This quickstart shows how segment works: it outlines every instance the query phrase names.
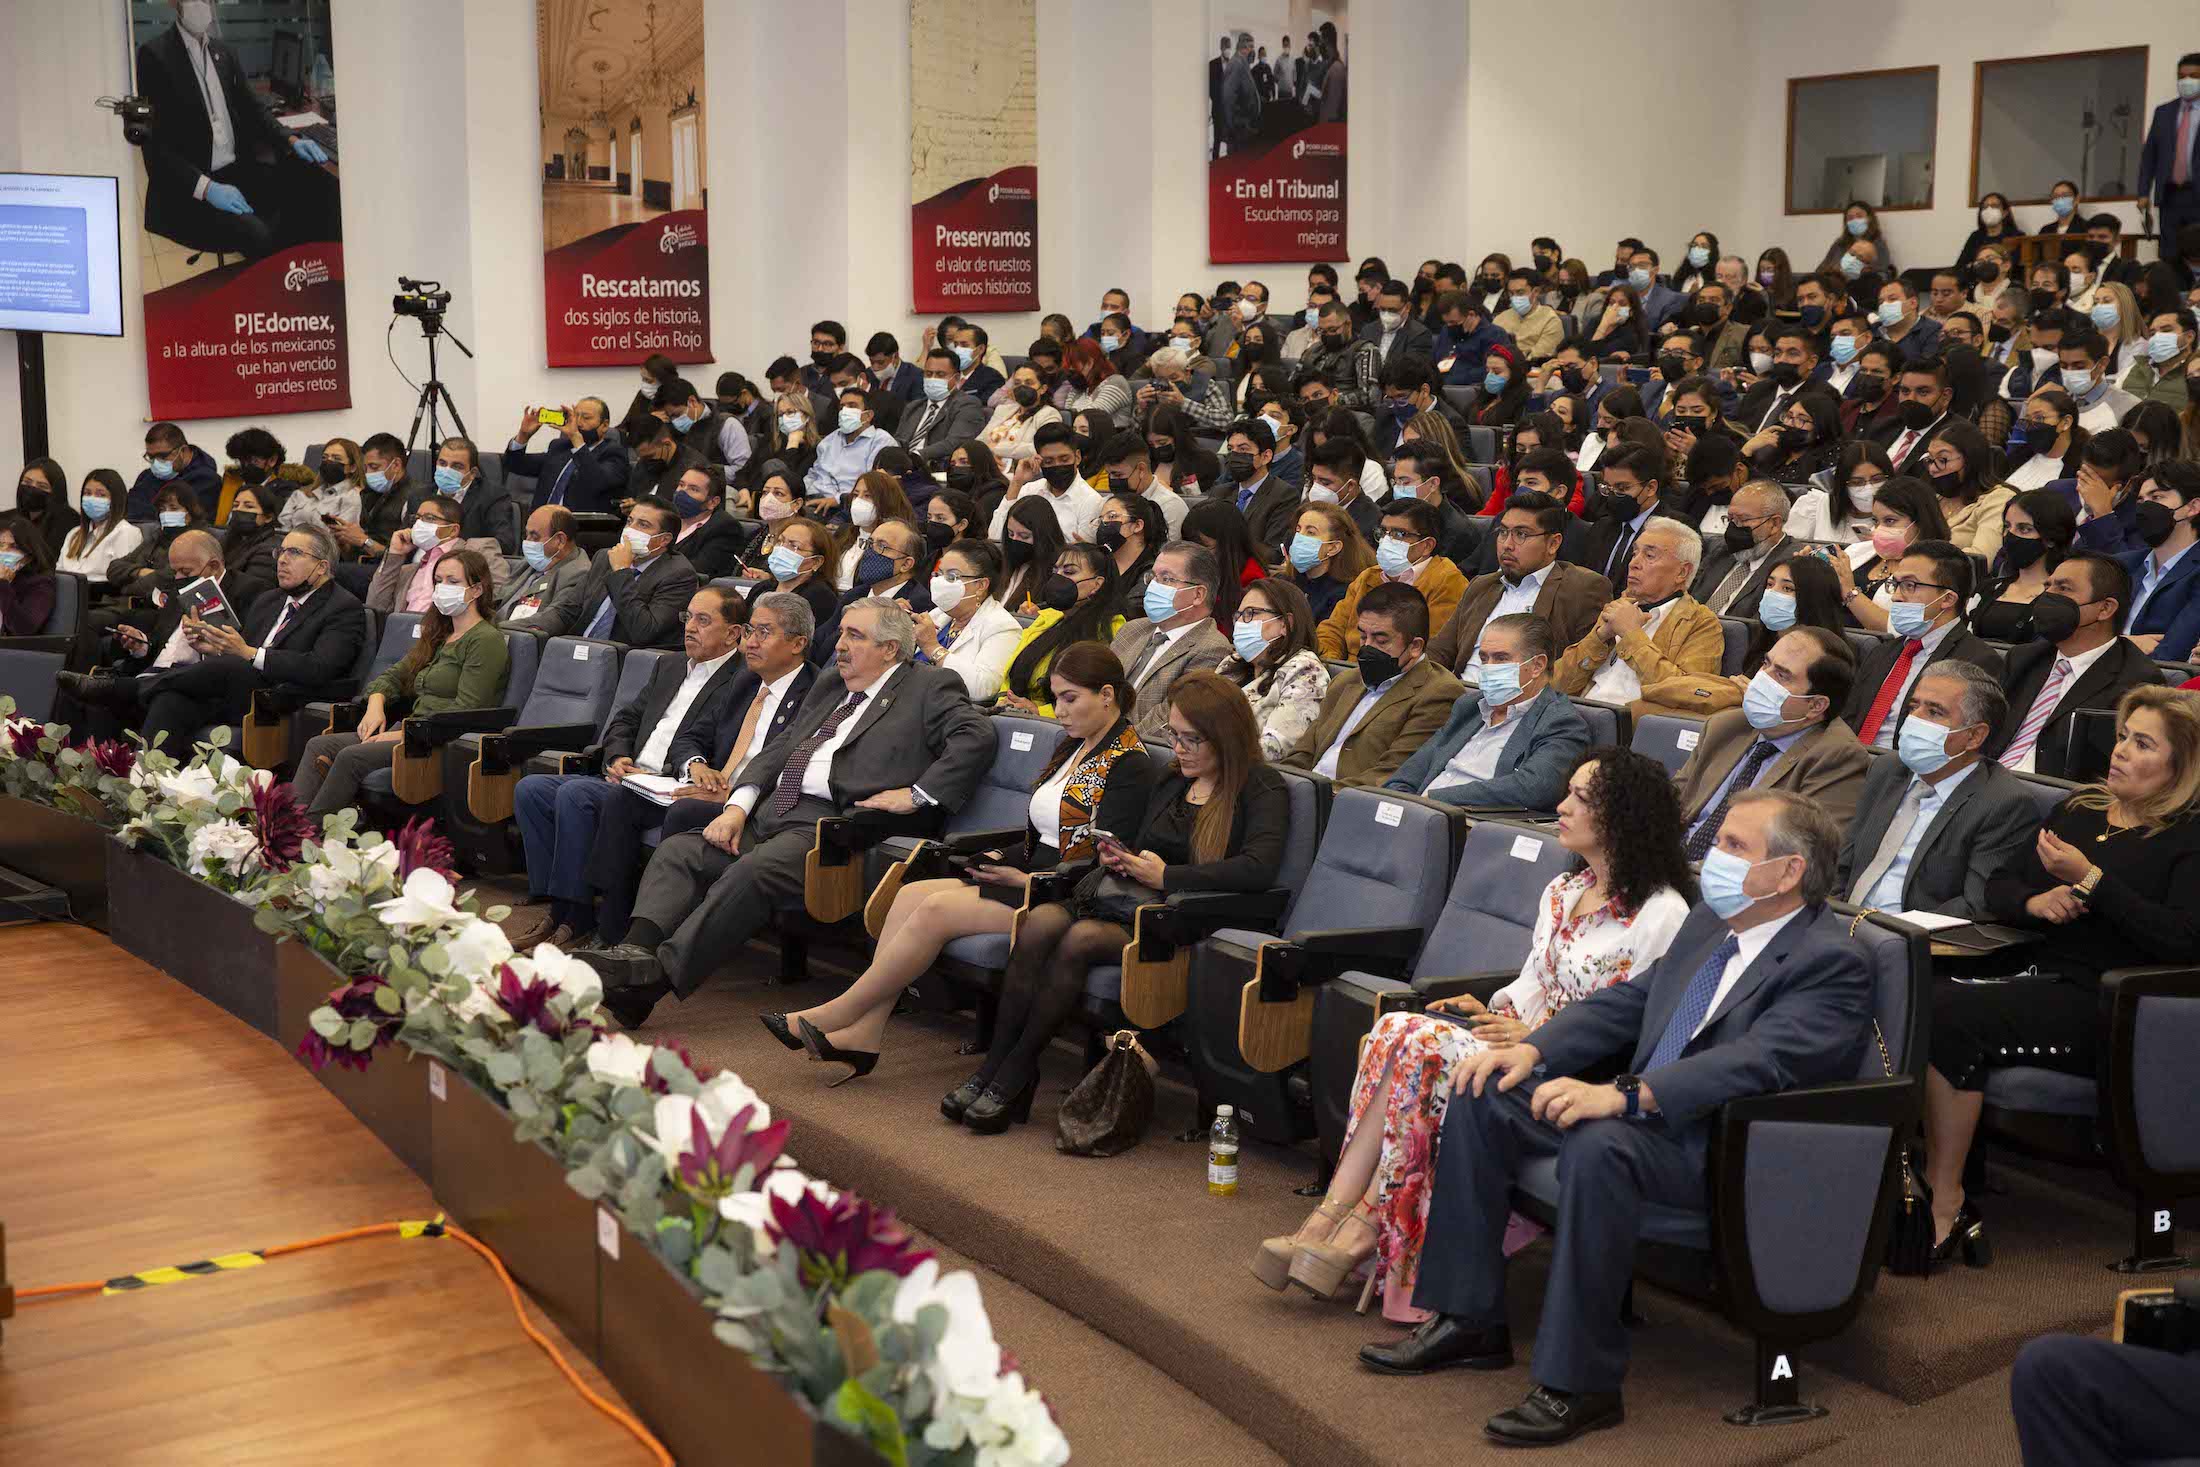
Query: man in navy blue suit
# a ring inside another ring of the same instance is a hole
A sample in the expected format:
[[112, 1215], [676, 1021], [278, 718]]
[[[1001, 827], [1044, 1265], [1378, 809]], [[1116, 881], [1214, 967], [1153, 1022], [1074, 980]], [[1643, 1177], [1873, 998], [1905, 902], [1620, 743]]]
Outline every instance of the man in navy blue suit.
[[2142, 151], [2137, 189], [2142, 198], [2151, 196], [2159, 213], [2158, 225], [2162, 259], [2170, 259], [2178, 244], [2178, 231], [2185, 223], [2200, 223], [2200, 52], [2181, 56], [2177, 66], [2177, 99], [2161, 103], [2155, 111]]
[[[1703, 899], [1649, 970], [1571, 1005], [1518, 1045], [1481, 1051], [1455, 1072], [1455, 1097], [1446, 1113], [1415, 1304], [1434, 1315], [1402, 1342], [1363, 1347], [1361, 1361], [1385, 1373], [1418, 1373], [1453, 1366], [1497, 1371], [1514, 1362], [1506, 1313], [1504, 1244], [1511, 1189], [1528, 1161], [1556, 1156], [1559, 1188], [1552, 1268], [1534, 1352], [1535, 1384], [1522, 1403], [1490, 1418], [1485, 1433], [1507, 1445], [1550, 1445], [1620, 1422], [1628, 1342], [1621, 1311], [1643, 1210], [1650, 1205], [1697, 1210], [1706, 1206], [1706, 1148], [1713, 1117], [1727, 1101], [1855, 1076], [1871, 1031], [1871, 984], [1863, 951], [1847, 936], [1848, 922], [1824, 906], [1834, 881], [1840, 839], [1830, 815], [1793, 792], [1763, 788], [1735, 796], [1702, 869]], [[1628, 1072], [1607, 1085], [1575, 1078], [1584, 1068], [1629, 1055]]]

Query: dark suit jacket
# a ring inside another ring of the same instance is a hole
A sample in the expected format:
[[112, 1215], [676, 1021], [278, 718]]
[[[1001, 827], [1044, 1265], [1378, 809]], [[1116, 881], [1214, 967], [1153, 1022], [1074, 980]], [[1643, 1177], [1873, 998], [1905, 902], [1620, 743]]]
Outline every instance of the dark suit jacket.
[[[1284, 780], [1272, 768], [1256, 763], [1250, 768], [1235, 810], [1225, 856], [1210, 862], [1167, 862], [1161, 887], [1165, 891], [1262, 891], [1274, 887], [1289, 834], [1290, 799]], [[1152, 826], [1184, 793], [1190, 781], [1172, 767], [1154, 788], [1129, 846], [1138, 852], [1148, 849]]]
[[1485, 719], [1480, 691], [1468, 690], [1455, 703], [1449, 720], [1383, 786], [1463, 806], [1554, 810], [1563, 797], [1574, 762], [1590, 746], [1589, 728], [1570, 700], [1547, 683], [1539, 694], [1510, 715], [1511, 728], [1490, 779], [1450, 785], [1437, 794], [1428, 788], [1463, 747], [1485, 727]]
[[[888, 672], [833, 756], [828, 781], [836, 808], [845, 813], [859, 800], [887, 790], [918, 788], [950, 814], [968, 801], [997, 747], [990, 721], [968, 701], [960, 676], [931, 666], [905, 663]], [[764, 791], [753, 814], [764, 816], [789, 755], [819, 729], [849, 694], [837, 668], [820, 675], [793, 722], [752, 760], [741, 783]]]
[[[2041, 823], [2038, 805], [2024, 781], [1988, 760], [1971, 772], [1938, 811], [1918, 843], [1904, 877], [1902, 907], [1983, 921], [1993, 915], [1985, 894], [1989, 880], [2034, 840]], [[1851, 889], [1875, 856], [1913, 776], [1896, 757], [1875, 757], [1854, 817], [1843, 840], [1834, 895], [1843, 900], [1861, 897]]]
[[1610, 564], [1624, 528], [1627, 536], [1627, 549], [1630, 556], [1642, 533], [1648, 529], [1651, 520], [1658, 517], [1661, 506], [1637, 528], [1631, 518], [1625, 522], [1600, 515], [1590, 522], [1584, 563], [1590, 569], [1604, 575], [1617, 590], [1624, 590], [1626, 582], [1626, 564], [1624, 560], [1615, 566]]
[[[1431, 358], [1435, 339], [1428, 327], [1408, 314], [1393, 337], [1388, 352], [1382, 354], [1381, 367], [1389, 368], [1408, 355]], [[1381, 322], [1377, 320], [1358, 333], [1358, 338], [1379, 345], [1383, 334]]]
[[[650, 739], [684, 683], [689, 670], [687, 659], [683, 656], [662, 660], [639, 699], [616, 710], [606, 727], [602, 741], [605, 765], [622, 758], [633, 758]], [[723, 662], [687, 708], [667, 752], [667, 771], [677, 773], [682, 765], [671, 758], [691, 729], [708, 718], [712, 709], [739, 677], [756, 681], [737, 652]]]
[[353, 676], [369, 633], [368, 616], [360, 600], [331, 579], [311, 594], [283, 626], [277, 640], [265, 641], [289, 598], [279, 588], [260, 595], [245, 615], [242, 630], [248, 643], [265, 651], [258, 677], [262, 686], [287, 688], [304, 700], [343, 700], [356, 694], [358, 688]]
[[[212, 174], [212, 128], [203, 89], [179, 29], [174, 24], [137, 50], [137, 84], [140, 94], [153, 104], [158, 124], [143, 149], [148, 178], [144, 225], [152, 233], [166, 235], [182, 224], [201, 176]], [[234, 54], [227, 44], [211, 35], [205, 39], [227, 105], [238, 159], [249, 160], [256, 144], [287, 152], [288, 134], [245, 81]]]
[[509, 486], [501, 480], [493, 483], [482, 472], [467, 491], [461, 504], [461, 539], [494, 538], [505, 556], [518, 555], [518, 538]]
[[[1784, 752], [1774, 757], [1760, 772], [1752, 788], [1789, 790], [1821, 806], [1844, 831], [1853, 817], [1872, 759], [1845, 723], [1836, 718], [1805, 733]], [[1710, 716], [1700, 732], [1698, 745], [1676, 777], [1676, 792], [1684, 817], [1684, 825], [1691, 828], [1706, 812], [1705, 807], [1758, 736], [1740, 708], [1728, 708]]]
[[[715, 768], [723, 768], [731, 757], [750, 706], [765, 684], [743, 664], [733, 679], [708, 699], [698, 699], [668, 751], [667, 762], [673, 771], [683, 770], [691, 758], [703, 758]], [[793, 724], [817, 681], [818, 669], [806, 661], [797, 668], [793, 682], [777, 707], [758, 747], [759, 754]]]
[[983, 406], [995, 392], [1005, 385], [1006, 379], [999, 370], [979, 360], [964, 376], [962, 392], [981, 405], [981, 413], [985, 411]]
[[594, 554], [579, 605], [568, 621], [556, 606], [544, 608], [534, 629], [546, 638], [564, 635], [582, 636], [594, 622], [607, 595], [618, 608], [606, 639], [629, 646], [680, 649], [684, 643], [680, 618], [698, 585], [695, 572], [678, 551], [667, 551], [641, 569], [611, 570], [608, 549]]
[[[2187, 661], [2196, 643], [2200, 643], [2200, 548], [2186, 552], [2134, 617], [2127, 617], [2123, 631], [2130, 636], [2157, 634], [2163, 637], [2152, 655], [2164, 661]], [[2136, 604], [2151, 550], [2143, 547], [2118, 557], [2132, 576], [2133, 600]]]
[[[1904, 643], [1900, 637], [1888, 637], [1860, 660], [1857, 676], [1847, 708], [1842, 713], [1843, 720], [1859, 735], [1873, 702], [1894, 667]], [[1923, 659], [1926, 667], [1948, 659], [1970, 662], [1999, 679], [2004, 671], [2002, 655], [1958, 625]], [[1897, 735], [1908, 710], [1905, 701], [1892, 706], [1887, 716]]]
[[615, 433], [594, 444], [575, 449], [562, 434], [555, 434], [542, 454], [507, 449], [503, 461], [505, 473], [534, 478], [535, 486], [527, 506], [528, 512], [553, 502], [552, 494], [563, 492], [558, 502], [576, 513], [613, 513], [627, 486], [631, 465]]
[[[1243, 511], [1255, 545], [1273, 546], [1287, 543], [1293, 536], [1298, 512], [1302, 503], [1302, 490], [1273, 472], [1274, 467], [1254, 492]], [[1227, 491], [1234, 504], [1237, 489]]]
[[741, 556], [749, 541], [750, 533], [743, 523], [721, 509], [715, 512], [689, 536], [674, 543], [671, 550], [687, 560], [699, 582], [737, 574]]
[[[1614, 593], [1602, 574], [1560, 560], [1551, 564], [1534, 602], [1534, 613], [1552, 622], [1554, 650], [1564, 650], [1586, 634]], [[1455, 671], [1463, 670], [1478, 646], [1480, 634], [1502, 594], [1502, 575], [1494, 570], [1472, 580], [1454, 612], [1436, 632], [1429, 647], [1430, 658]]]
[[[2162, 679], [2158, 665], [2129, 641], [2119, 638], [2060, 696], [2054, 712], [2039, 733], [2035, 746], [2034, 771], [2043, 776], [2064, 778], [2072, 720], [2075, 712], [2082, 708], [2113, 709], [2125, 691], [2134, 686], [2158, 684]], [[2009, 698], [2007, 719], [1986, 745], [1985, 757], [1998, 760], [2023, 725], [2050, 672], [2057, 651], [2051, 643], [2035, 641], [2011, 649], [2002, 681]]]
[[1628, 1069], [1642, 1075], [1667, 1126], [1700, 1153], [1715, 1110], [1732, 1099], [1857, 1078], [1870, 1039], [1873, 1014], [1871, 978], [1863, 950], [1847, 937], [1849, 921], [1823, 905], [1799, 909], [1739, 976], [1677, 1059], [1653, 1069], [1647, 1067], [1693, 978], [1731, 932], [1726, 923], [1701, 904], [1693, 908], [1663, 956], [1632, 981], [1613, 984], [1569, 1005], [1535, 1032], [1533, 1041], [1550, 1075], [1572, 1075], [1608, 1057], [1631, 1054]]
[[[1712, 607], [1718, 614], [1743, 620], [1754, 619], [1771, 569], [1792, 559], [1801, 548], [1801, 542], [1784, 534], [1753, 570], [1733, 601], [1726, 608]], [[1691, 590], [1693, 596], [1708, 606], [1712, 606], [1712, 592], [1720, 586], [1732, 569], [1736, 559], [1720, 541], [1707, 541], [1705, 558]]]
[[[985, 427], [988, 415], [982, 402], [967, 392], [958, 391], [949, 394], [940, 404], [940, 417], [926, 436], [922, 452], [924, 463], [934, 467], [943, 467], [954, 447], [964, 440], [976, 437]], [[893, 430], [894, 437], [905, 447], [911, 447], [914, 436], [932, 405], [919, 390], [919, 395], [902, 409]]]
[[[2154, 111], [2142, 151], [2137, 189], [2142, 196], [2151, 196], [2158, 208], [2166, 202], [2175, 170], [2179, 112], [2184, 103], [2174, 98], [2158, 105]], [[2200, 181], [2200, 126], [2195, 126], [2194, 161], [2188, 172], [2196, 181]]]

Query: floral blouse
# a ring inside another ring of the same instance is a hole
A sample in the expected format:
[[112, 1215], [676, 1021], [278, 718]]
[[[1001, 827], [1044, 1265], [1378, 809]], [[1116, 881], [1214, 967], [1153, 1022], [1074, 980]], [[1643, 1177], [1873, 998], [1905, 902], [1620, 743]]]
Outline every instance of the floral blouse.
[[1518, 978], [1491, 1001], [1490, 1009], [1508, 1011], [1533, 1031], [1569, 1004], [1613, 984], [1627, 981], [1664, 954], [1689, 912], [1688, 902], [1670, 886], [1655, 892], [1637, 912], [1625, 913], [1609, 904], [1570, 919], [1567, 915], [1597, 878], [1587, 868], [1555, 878], [1543, 893], [1529, 954]]
[[[1318, 652], [1308, 649], [1299, 652], [1264, 676], [1248, 680], [1243, 686], [1260, 729], [1263, 758], [1270, 762], [1279, 760], [1292, 749], [1315, 720], [1330, 685], [1331, 673]], [[1220, 662], [1217, 671], [1234, 682], [1246, 670], [1234, 652]]]

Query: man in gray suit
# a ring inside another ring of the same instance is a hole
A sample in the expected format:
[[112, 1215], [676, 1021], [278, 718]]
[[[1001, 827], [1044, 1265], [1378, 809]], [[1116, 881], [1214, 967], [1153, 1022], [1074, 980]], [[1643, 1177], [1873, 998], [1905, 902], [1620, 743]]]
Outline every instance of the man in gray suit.
[[1549, 668], [1555, 652], [1550, 622], [1530, 612], [1493, 617], [1481, 632], [1483, 683], [1460, 697], [1449, 720], [1384, 786], [1459, 806], [1553, 811], [1564, 796], [1569, 776], [1591, 740], [1587, 724], [1568, 698], [1549, 685]]
[[1969, 663], [1948, 660], [1929, 667], [1914, 684], [1896, 759], [1875, 759], [1841, 850], [1836, 891], [1845, 901], [1886, 911], [1927, 911], [1976, 921], [1987, 918], [1986, 883], [2009, 859], [2031, 846], [2041, 823], [2040, 807], [2027, 785], [1982, 754], [2007, 715], [2007, 694], [1993, 675]]
[[1796, 556], [1802, 544], [1784, 531], [1789, 509], [1789, 497], [1778, 485], [1765, 479], [1749, 482], [1733, 496], [1729, 506], [1727, 524], [1719, 541], [1707, 550], [1690, 594], [1724, 618], [1754, 619], [1771, 570]]
[[818, 820], [864, 810], [883, 812], [909, 833], [935, 833], [941, 817], [966, 803], [997, 746], [989, 722], [968, 700], [959, 675], [910, 661], [916, 638], [909, 613], [896, 603], [867, 599], [844, 612], [832, 672], [819, 678], [793, 724], [751, 760], [721, 814], [702, 830], [666, 838], [645, 870], [624, 944], [578, 952], [605, 980], [605, 1005], [627, 1028], [637, 1028], [667, 991], [684, 998], [768, 921], [774, 910], [801, 907], [805, 866]]
[[980, 434], [989, 416], [980, 400], [961, 390], [962, 377], [957, 356], [944, 344], [929, 349], [922, 364], [924, 381], [923, 396], [905, 407], [893, 432], [896, 440], [927, 468], [943, 468], [955, 445]]
[[[1847, 937], [1848, 919], [1829, 911], [1838, 839], [1831, 821], [1811, 803], [1787, 791], [1751, 790], [1734, 799], [1704, 870], [1704, 895], [1660, 958], [1645, 971], [1568, 1006], [1519, 1045], [1484, 1050], [1457, 1069], [1440, 1144], [1415, 1304], [1435, 1315], [1400, 1343], [1363, 1347], [1362, 1363], [1385, 1373], [1419, 1373], [1451, 1366], [1498, 1371], [1513, 1364], [1505, 1297], [1505, 1239], [1511, 1189], [1526, 1163], [1556, 1155], [1559, 1191], [1551, 1273], [1533, 1356], [1535, 1385], [1522, 1403], [1492, 1417], [1484, 1431], [1505, 1445], [1550, 1445], [1619, 1421], [1629, 1343], [1621, 1312], [1643, 1213], [1650, 1206], [1702, 1210], [1706, 1196], [1705, 1154], [1713, 1119], [1726, 1101], [1855, 1077], [1870, 1039], [1871, 982], [1864, 951]], [[1623, 1055], [1630, 1071], [1607, 1085], [1571, 1077]]]
[[533, 511], [526, 522], [522, 549], [528, 562], [528, 573], [514, 578], [510, 591], [498, 607], [495, 619], [499, 630], [524, 631], [543, 636], [546, 625], [568, 626], [579, 613], [591, 563], [575, 542], [576, 521], [572, 512], [560, 505], [546, 505]]
[[1142, 608], [1147, 614], [1127, 623], [1115, 636], [1110, 647], [1123, 664], [1138, 695], [1135, 729], [1145, 744], [1173, 748], [1173, 733], [1167, 717], [1167, 689], [1187, 671], [1213, 671], [1232, 648], [1213, 620], [1221, 583], [1218, 564], [1211, 549], [1185, 540], [1165, 545], [1157, 556]]

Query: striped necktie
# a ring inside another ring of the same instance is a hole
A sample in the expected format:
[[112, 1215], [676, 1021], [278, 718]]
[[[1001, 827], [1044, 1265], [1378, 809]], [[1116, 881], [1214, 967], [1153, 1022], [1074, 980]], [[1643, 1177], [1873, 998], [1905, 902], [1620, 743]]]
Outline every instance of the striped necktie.
[[863, 704], [863, 692], [854, 692], [836, 708], [820, 727], [789, 754], [771, 800], [768, 812], [775, 816], [782, 816], [791, 810], [801, 795], [808, 764], [818, 749], [835, 737], [843, 723]]

